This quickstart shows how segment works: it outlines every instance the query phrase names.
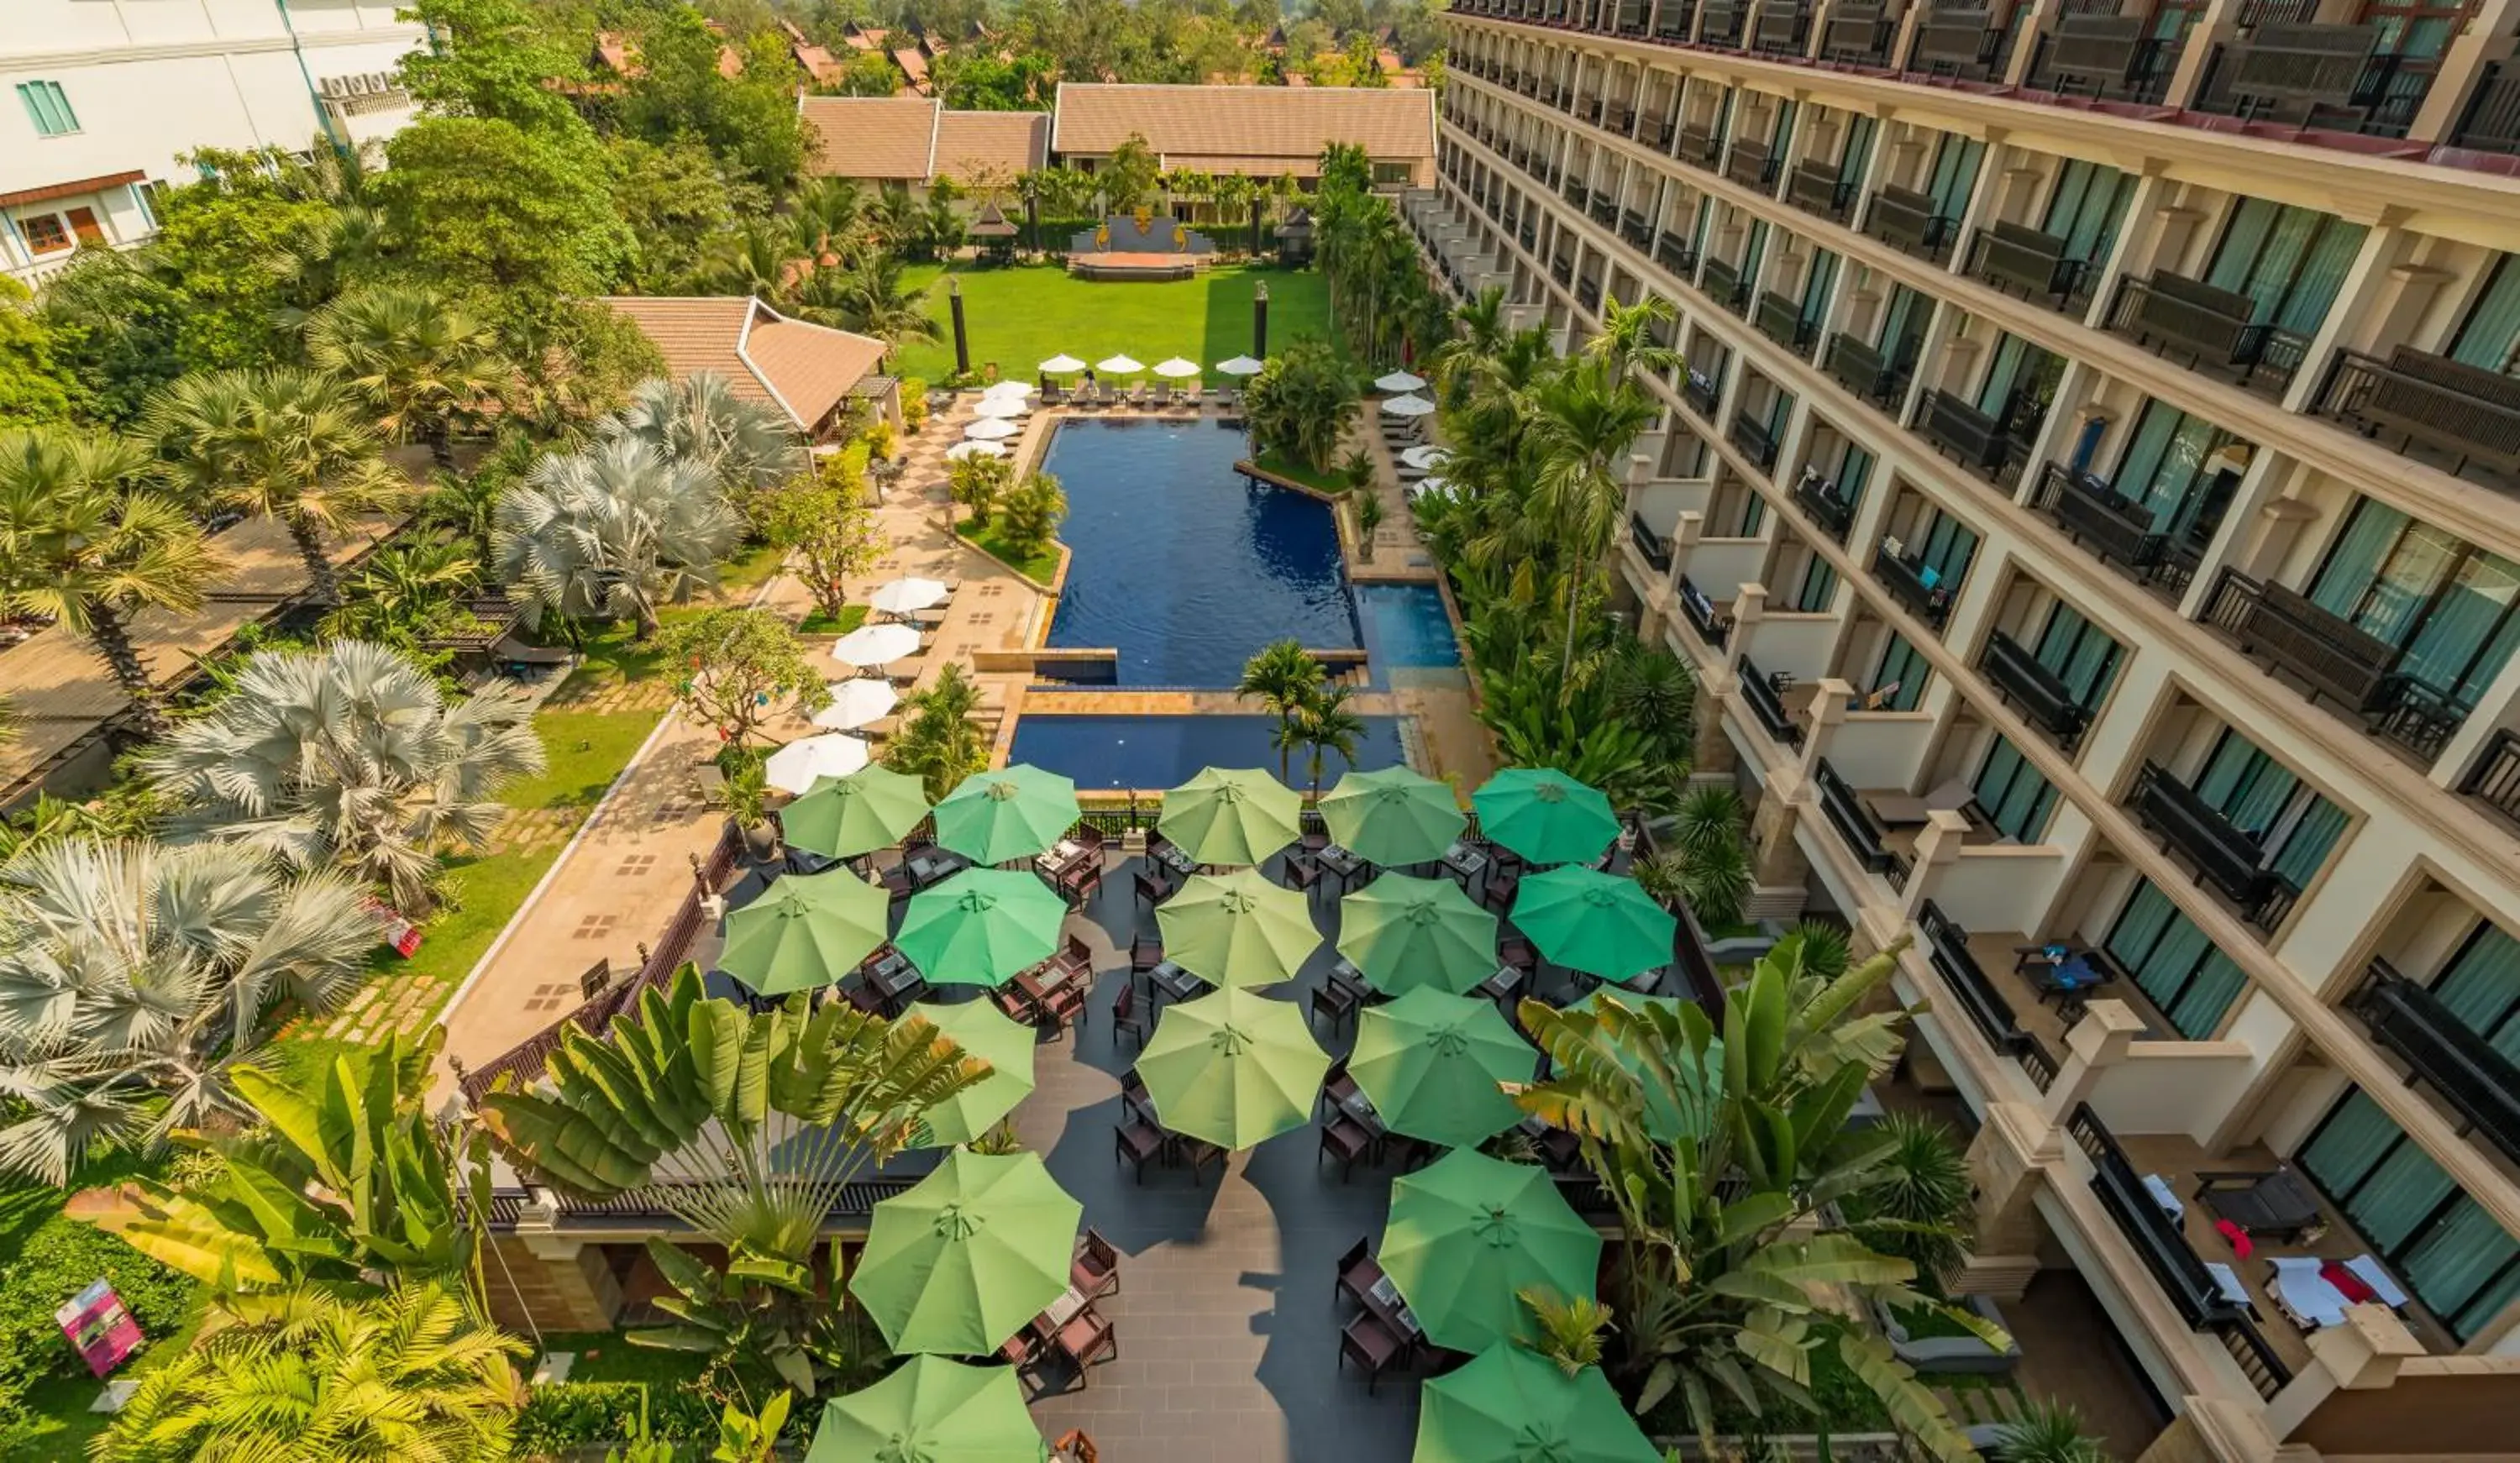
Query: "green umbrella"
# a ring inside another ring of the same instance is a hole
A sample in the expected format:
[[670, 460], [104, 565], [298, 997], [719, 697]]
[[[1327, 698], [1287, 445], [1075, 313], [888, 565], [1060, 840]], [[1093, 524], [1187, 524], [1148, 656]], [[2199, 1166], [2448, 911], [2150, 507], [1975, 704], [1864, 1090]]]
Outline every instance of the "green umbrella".
[[[1598, 1367], [1587, 1366], [1571, 1377], [1556, 1364], [1524, 1348], [1499, 1342], [1462, 1367], [1422, 1383], [1420, 1415], [1411, 1463], [1656, 1463], [1664, 1456], [1649, 1441]], [[807, 1463], [825, 1463], [818, 1455]]]
[[1009, 1017], [988, 1000], [970, 1000], [952, 1004], [919, 1004], [912, 1013], [924, 1018], [970, 1055], [990, 1063], [991, 1075], [922, 1113], [931, 1140], [917, 1146], [931, 1147], [973, 1142], [1035, 1088], [1036, 1032]]
[[1599, 791], [1553, 769], [1516, 768], [1499, 772], [1472, 795], [1483, 834], [1536, 864], [1589, 863], [1619, 836], [1619, 822], [1606, 797]]
[[1601, 1237], [1567, 1204], [1547, 1170], [1494, 1159], [1469, 1148], [1458, 1148], [1424, 1169], [1393, 1182], [1388, 1224], [1378, 1260], [1431, 1343], [1448, 1351], [1477, 1352], [1500, 1340], [1535, 1338], [1533, 1319], [1517, 1296], [1522, 1289], [1544, 1286], [1565, 1299], [1594, 1297]]
[[848, 1287], [895, 1352], [986, 1356], [1060, 1297], [1066, 1289], [1083, 1207], [1057, 1183], [1036, 1154], [989, 1155], [957, 1148], [909, 1191], [875, 1204], [868, 1238]]
[[965, 870], [911, 899], [894, 945], [933, 984], [1003, 985], [1009, 978], [1047, 959], [1057, 951], [1067, 908], [1057, 895], [1032, 872], [976, 868]]
[[1489, 978], [1499, 969], [1497, 917], [1473, 903], [1454, 881], [1385, 873], [1342, 901], [1338, 950], [1376, 989], [1395, 994], [1427, 987], [1461, 995]]
[[784, 839], [788, 846], [832, 858], [852, 858], [898, 842], [929, 812], [921, 779], [873, 763], [844, 777], [823, 781], [779, 811]]
[[724, 944], [716, 964], [759, 995], [778, 996], [835, 983], [857, 967], [884, 940], [889, 905], [885, 892], [846, 870], [836, 868], [819, 874], [781, 876], [762, 897], [725, 916]]
[[1677, 920], [1631, 880], [1580, 866], [1562, 866], [1524, 878], [1514, 901], [1511, 919], [1549, 961], [1612, 981], [1624, 981], [1672, 961]]
[[1263, 771], [1208, 768], [1165, 794], [1156, 830], [1184, 850], [1193, 862], [1209, 864], [1257, 864], [1300, 836], [1300, 798]]
[[[1678, 1142], [1684, 1130], [1701, 1133], [1714, 1109], [1724, 1062], [1722, 1038], [1711, 1041], [1703, 1067], [1691, 1063], [1684, 1047], [1673, 1047], [1674, 1076], [1684, 1089], [1679, 1101], [1691, 1104], [1686, 1119], [1657, 1080], [1643, 1084], [1646, 1104], [1645, 1125], [1648, 1135], [1664, 1142]], [[1611, 987], [1598, 987], [1563, 1008], [1570, 1012], [1593, 1012], [1604, 998], [1613, 999], [1634, 1012], [1654, 1006], [1676, 1013], [1684, 1002], [1681, 998], [1642, 995]], [[1638, 1056], [1628, 1044], [1600, 1042], [1599, 1047], [1632, 1073], [1638, 1071]]]
[[1402, 765], [1373, 772], [1348, 772], [1319, 803], [1332, 838], [1352, 853], [1382, 865], [1408, 865], [1441, 859], [1467, 823], [1449, 785], [1427, 778]]
[[1072, 778], [1020, 764], [971, 775], [934, 807], [938, 844], [978, 864], [994, 864], [1038, 855], [1051, 847], [1081, 818]]
[[1022, 1388], [1012, 1366], [974, 1366], [933, 1355], [916, 1355], [875, 1385], [828, 1402], [805, 1463], [1042, 1463], [1050, 1454], [1025, 1405]]
[[1519, 1121], [1521, 1113], [1499, 1084], [1529, 1082], [1534, 1076], [1538, 1054], [1490, 1002], [1420, 987], [1362, 1012], [1348, 1069], [1388, 1130], [1449, 1146], [1471, 1147]]
[[1321, 942], [1306, 895], [1271, 883], [1253, 868], [1240, 868], [1222, 875], [1193, 875], [1155, 910], [1167, 959], [1219, 987], [1264, 985], [1289, 979]]
[[1136, 1065], [1164, 1128], [1234, 1149], [1246, 1148], [1308, 1121], [1330, 1059], [1314, 1042], [1299, 1006], [1243, 989], [1230, 988], [1165, 1007]]

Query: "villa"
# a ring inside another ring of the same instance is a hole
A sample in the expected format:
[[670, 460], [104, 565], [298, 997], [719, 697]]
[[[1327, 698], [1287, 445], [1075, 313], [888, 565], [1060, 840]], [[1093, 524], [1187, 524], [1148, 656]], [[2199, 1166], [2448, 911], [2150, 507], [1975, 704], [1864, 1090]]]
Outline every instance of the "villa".
[[842, 404], [855, 398], [896, 423], [900, 421], [899, 383], [878, 371], [887, 347], [881, 340], [788, 318], [751, 297], [615, 297], [606, 301], [654, 344], [677, 381], [706, 371], [729, 380], [737, 397], [775, 405], [808, 440], [822, 441], [842, 422]]
[[801, 113], [820, 139], [812, 167], [816, 176], [845, 178], [869, 185], [903, 184], [922, 202], [934, 181], [947, 179], [968, 191], [981, 186], [1009, 187], [1017, 174], [1046, 165], [1051, 118], [1041, 112], [956, 111], [925, 97], [855, 98], [807, 96], [800, 99]]

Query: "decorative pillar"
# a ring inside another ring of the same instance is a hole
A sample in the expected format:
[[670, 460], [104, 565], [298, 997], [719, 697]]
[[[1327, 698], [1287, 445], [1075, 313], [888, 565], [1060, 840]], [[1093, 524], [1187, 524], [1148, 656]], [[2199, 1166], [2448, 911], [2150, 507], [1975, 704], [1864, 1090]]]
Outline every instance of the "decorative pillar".
[[959, 279], [948, 276], [949, 303], [954, 340], [958, 376], [968, 377], [971, 370], [966, 323], [965, 302], [960, 292]]
[[1845, 719], [1854, 696], [1853, 687], [1841, 678], [1829, 677], [1818, 681], [1815, 694], [1807, 709], [1807, 724], [1801, 757], [1802, 776], [1807, 781], [1812, 777], [1817, 764], [1826, 753], [1828, 744]]
[[2040, 1105], [2045, 1121], [2061, 1129], [2075, 1109], [2088, 1101], [2105, 1071], [2127, 1059], [2134, 1042], [2145, 1032], [2145, 1023], [2125, 1002], [2112, 998], [2091, 1000], [2082, 1019], [2067, 1033], [2065, 1057]]
[[2331, 1396], [2342, 1391], [2383, 1390], [2393, 1386], [2405, 1358], [2425, 1355], [2425, 1350], [2395, 1314], [2379, 1304], [2367, 1303], [2348, 1308], [2343, 1324], [2313, 1331], [2307, 1339], [2314, 1359], [2267, 1403], [2264, 1420], [2268, 1432], [2279, 1441], [2289, 1438]]
[[1797, 840], [1796, 829], [1806, 782], [1797, 770], [1784, 771], [1770, 778], [1751, 817], [1749, 833], [1753, 886], [1742, 911], [1749, 918], [1790, 920], [1799, 916], [1808, 899], [1809, 863]]
[[1967, 819], [1956, 811], [1941, 809], [1928, 810], [1926, 826], [1916, 837], [1912, 852], [1912, 865], [1902, 897], [1906, 918], [1912, 922], [1933, 893], [1944, 871], [1957, 861], [1971, 826]]
[[1724, 729], [1724, 696], [1732, 689], [1732, 678], [1720, 668], [1700, 674], [1693, 708], [1693, 742], [1690, 780], [1692, 786], [1716, 785], [1732, 787], [1738, 763], [1737, 750]]
[[1267, 283], [1263, 281], [1257, 285], [1253, 300], [1253, 359], [1265, 361], [1267, 357], [1268, 316], [1269, 299]]
[[2039, 1270], [2038, 1252], [2044, 1229], [2034, 1202], [2048, 1171], [2064, 1159], [2061, 1133], [2035, 1105], [2001, 1100], [1992, 1104], [1966, 1154], [1974, 1209], [1972, 1253], [1951, 1283], [1954, 1295], [1989, 1295], [2001, 1301], [2019, 1301]]
[[1763, 618], [1768, 590], [1761, 584], [1746, 583], [1739, 586], [1732, 609], [1732, 624], [1725, 650], [1726, 665], [1734, 675], [1738, 676], [1740, 659], [1746, 654], [1747, 644], [1752, 633]]

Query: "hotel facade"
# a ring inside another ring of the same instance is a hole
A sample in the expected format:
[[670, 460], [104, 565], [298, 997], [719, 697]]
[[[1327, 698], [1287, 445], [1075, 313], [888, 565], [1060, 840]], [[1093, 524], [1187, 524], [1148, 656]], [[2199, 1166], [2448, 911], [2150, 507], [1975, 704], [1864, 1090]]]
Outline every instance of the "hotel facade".
[[[1434, 187], [1407, 200], [1430, 271], [1458, 295], [1502, 288], [1517, 321], [1582, 339], [1609, 301], [1670, 300], [1684, 368], [1648, 380], [1665, 414], [1637, 451], [1614, 566], [1625, 614], [1699, 672], [1698, 777], [1737, 784], [1750, 802], [1759, 913], [1839, 915], [1867, 948], [1903, 942], [1901, 995], [1930, 1006], [1901, 1080], [1965, 1112], [1981, 1236], [1965, 1287], [2003, 1299], [2063, 1268], [2087, 1284], [2169, 1421], [2147, 1457], [2453, 1457], [2506, 1453], [2520, 1384], [2520, 5], [2165, 3], [2148, 13], [2068, 0], [1960, 7], [1456, 0]], [[2373, 1286], [2336, 1288], [2277, 1260], [2352, 1263]]]

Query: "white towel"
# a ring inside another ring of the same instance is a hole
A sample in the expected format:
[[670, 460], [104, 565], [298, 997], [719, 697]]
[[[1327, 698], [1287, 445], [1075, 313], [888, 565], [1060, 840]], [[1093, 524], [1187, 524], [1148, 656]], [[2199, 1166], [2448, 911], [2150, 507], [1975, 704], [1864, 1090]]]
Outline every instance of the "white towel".
[[2158, 1206], [2165, 1213], [2175, 1219], [2183, 1219], [2183, 1206], [2167, 1181], [2160, 1175], [2144, 1175], [2141, 1181]]

